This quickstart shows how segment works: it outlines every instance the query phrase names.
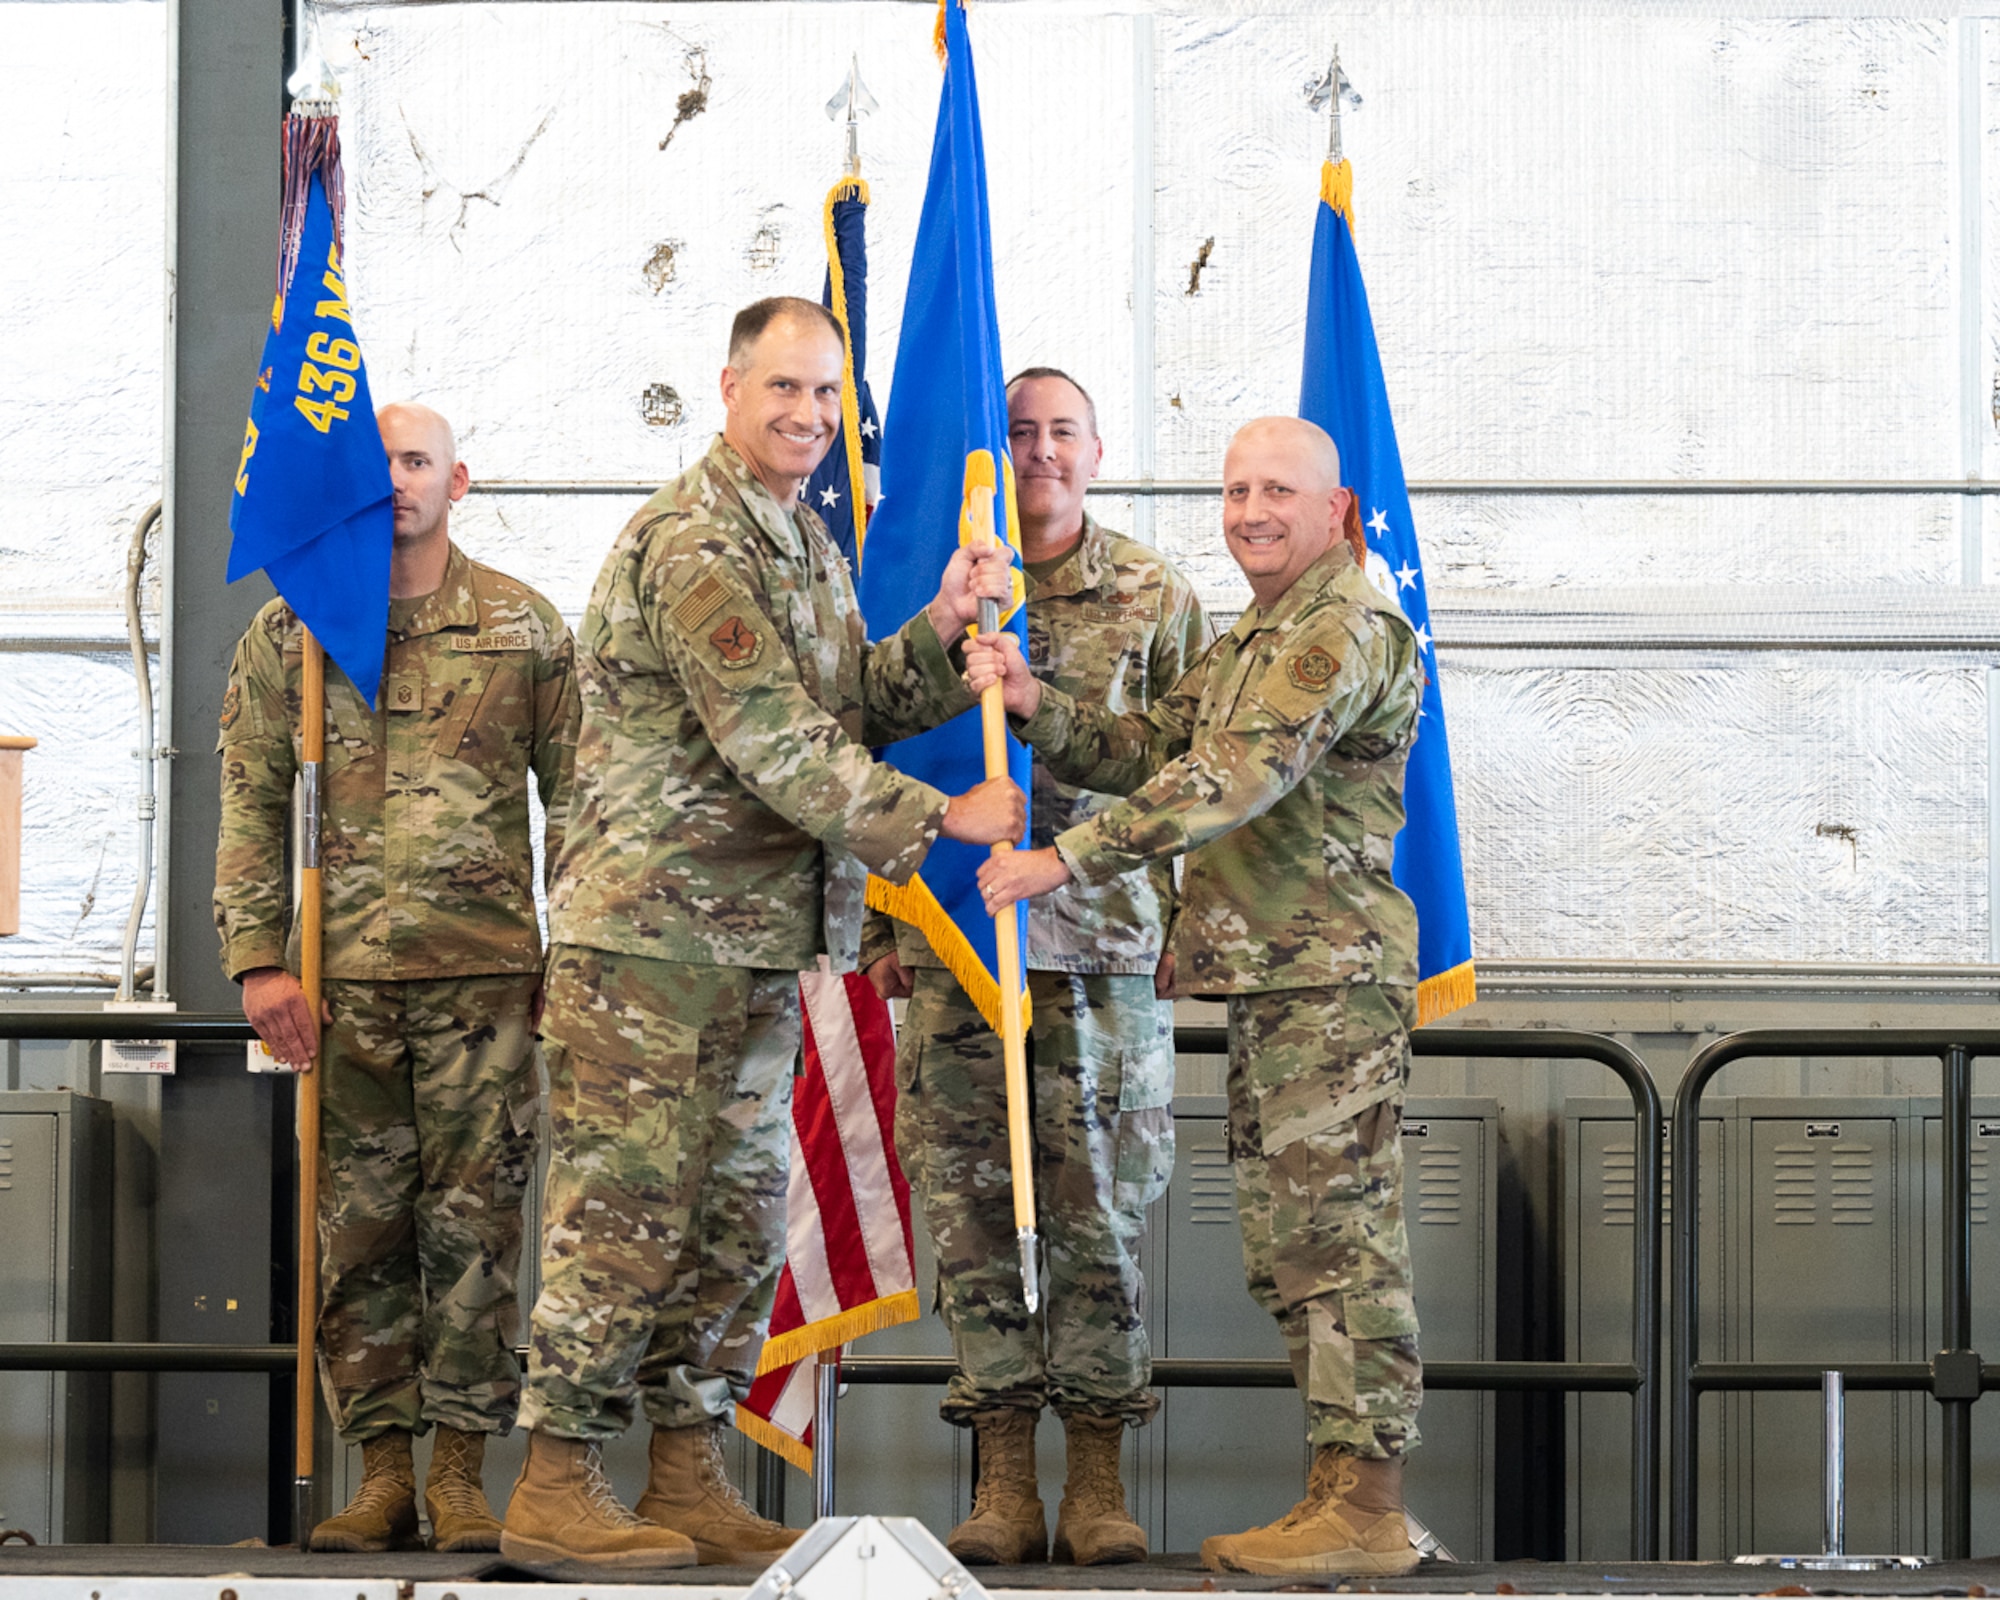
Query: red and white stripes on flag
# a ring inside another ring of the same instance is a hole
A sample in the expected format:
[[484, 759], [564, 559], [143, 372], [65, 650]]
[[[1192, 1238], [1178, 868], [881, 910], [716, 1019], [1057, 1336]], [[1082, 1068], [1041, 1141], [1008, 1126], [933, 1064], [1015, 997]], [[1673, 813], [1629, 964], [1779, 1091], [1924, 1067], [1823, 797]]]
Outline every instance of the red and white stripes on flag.
[[741, 1431], [806, 1471], [811, 1471], [816, 1356], [867, 1332], [913, 1320], [920, 1314], [914, 1278], [908, 1186], [893, 1149], [895, 1037], [887, 1006], [862, 974], [833, 975], [822, 956], [819, 971], [802, 974], [804, 1071], [794, 1084], [786, 1264], [780, 1277], [769, 1333], [749, 1396], [736, 1410]]

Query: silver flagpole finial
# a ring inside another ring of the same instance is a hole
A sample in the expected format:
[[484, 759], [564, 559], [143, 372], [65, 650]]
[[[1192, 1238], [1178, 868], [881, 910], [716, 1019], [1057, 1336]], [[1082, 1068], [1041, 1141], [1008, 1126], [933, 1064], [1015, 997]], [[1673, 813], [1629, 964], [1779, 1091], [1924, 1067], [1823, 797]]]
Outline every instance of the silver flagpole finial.
[[858, 124], [860, 119], [879, 109], [878, 104], [861, 81], [857, 57], [851, 59], [850, 70], [836, 94], [826, 105], [828, 119], [846, 118], [846, 169], [849, 176], [858, 178], [861, 169], [858, 148]]
[[1305, 86], [1305, 98], [1309, 109], [1315, 113], [1331, 108], [1327, 160], [1337, 162], [1342, 159], [1341, 128], [1341, 115], [1343, 103], [1350, 109], [1359, 109], [1362, 101], [1340, 64], [1337, 45], [1324, 75]]

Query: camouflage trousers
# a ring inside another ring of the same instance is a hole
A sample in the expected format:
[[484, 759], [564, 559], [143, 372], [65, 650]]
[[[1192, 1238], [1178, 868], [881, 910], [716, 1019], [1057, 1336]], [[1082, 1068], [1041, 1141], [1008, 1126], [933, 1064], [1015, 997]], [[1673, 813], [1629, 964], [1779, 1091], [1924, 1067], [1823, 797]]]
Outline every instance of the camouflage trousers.
[[405, 982], [326, 981], [323, 989], [334, 1018], [324, 1039], [321, 1067], [322, 1166], [318, 1206], [323, 1301], [318, 1324], [319, 1366], [329, 1409], [342, 1438], [360, 1442], [395, 1428], [420, 1433], [435, 1421], [469, 1432], [505, 1432], [512, 1428], [519, 1394], [517, 1277], [523, 1201], [533, 1167], [537, 1094], [530, 1012], [537, 974]]
[[763, 1344], [784, 1254], [792, 1081], [801, 1041], [798, 973], [681, 963], [558, 945], [551, 954], [544, 1035], [548, 1042], [551, 1141], [543, 1213], [542, 1290], [533, 1310], [524, 1426], [570, 1438], [613, 1437], [632, 1424], [635, 1393], [652, 1423], [671, 1428], [727, 1417], [747, 1394]]
[[1250, 1293], [1279, 1322], [1306, 1405], [1308, 1440], [1372, 1457], [1398, 1456], [1417, 1444], [1422, 1375], [1404, 1211], [1400, 1123], [1415, 1008], [1414, 990], [1356, 985], [1231, 995], [1228, 1003], [1230, 1136]]
[[920, 1200], [937, 1264], [941, 1301], [959, 1367], [940, 1409], [946, 1420], [967, 1426], [974, 1411], [1001, 1406], [1125, 1418], [1137, 1426], [1154, 1415], [1150, 1348], [1142, 1316], [1143, 1278], [1133, 1254], [1146, 1207], [1166, 1189], [1173, 1162], [1171, 1007], [1154, 999], [1152, 976], [1029, 973], [1033, 1012], [1030, 1081], [1038, 1220], [1048, 1275], [1041, 1310], [1028, 1313], [1020, 1284], [1001, 1044], [948, 971], [919, 967], [899, 1038], [896, 1137], [899, 1158]]

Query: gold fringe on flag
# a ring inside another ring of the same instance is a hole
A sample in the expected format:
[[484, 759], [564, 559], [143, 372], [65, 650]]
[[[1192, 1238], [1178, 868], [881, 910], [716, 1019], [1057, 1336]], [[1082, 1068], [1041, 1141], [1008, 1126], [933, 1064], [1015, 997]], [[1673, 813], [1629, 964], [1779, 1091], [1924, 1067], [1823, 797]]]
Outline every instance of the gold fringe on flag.
[[935, 52], [941, 68], [948, 65], [946, 6], [953, 0], [940, 0], [934, 26], [933, 43]]
[[832, 312], [840, 324], [844, 338], [842, 392], [841, 401], [845, 458], [849, 465], [850, 493], [857, 563], [865, 546], [866, 490], [859, 427], [858, 390], [844, 276], [835, 229], [834, 208], [842, 200], [858, 200], [865, 205], [869, 202], [868, 185], [857, 177], [843, 177], [828, 192], [823, 207], [823, 225], [831, 288]]
[[[871, 874], [867, 881], [866, 900], [869, 907], [913, 926], [927, 938], [934, 952], [954, 976], [995, 1034], [1002, 1032], [998, 982], [985, 968], [963, 933], [918, 875], [901, 888]], [[1024, 988], [1021, 1002], [1023, 1030], [1032, 1025], [1031, 999]]]
[[810, 1447], [779, 1429], [766, 1419], [751, 1412], [745, 1404], [734, 1407], [736, 1428], [754, 1442], [773, 1452], [803, 1472], [811, 1474], [813, 1466], [813, 1454]]
[[1353, 179], [1350, 163], [1343, 159], [1338, 162], [1324, 162], [1322, 167], [1320, 197], [1333, 211], [1345, 218], [1351, 233], [1355, 227], [1352, 200]]
[[921, 1314], [921, 1304], [914, 1288], [845, 1309], [837, 1314], [767, 1338], [755, 1374], [761, 1376], [817, 1353], [849, 1342], [868, 1333], [916, 1320]]
[[1420, 981], [1418, 988], [1418, 1026], [1429, 1024], [1475, 1002], [1477, 997], [1474, 961], [1469, 961]]

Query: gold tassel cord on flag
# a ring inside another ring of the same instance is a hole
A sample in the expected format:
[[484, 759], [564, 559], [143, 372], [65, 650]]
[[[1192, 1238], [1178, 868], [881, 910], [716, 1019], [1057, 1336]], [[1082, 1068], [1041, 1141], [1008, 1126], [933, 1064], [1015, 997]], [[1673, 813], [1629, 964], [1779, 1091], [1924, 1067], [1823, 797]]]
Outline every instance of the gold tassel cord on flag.
[[1426, 1025], [1474, 1003], [1477, 999], [1475, 963], [1469, 960], [1455, 967], [1422, 980], [1418, 986], [1418, 1026]]
[[823, 224], [831, 290], [832, 310], [842, 329], [844, 341], [841, 403], [844, 451], [848, 466], [850, 503], [854, 530], [857, 565], [864, 552], [867, 503], [860, 430], [858, 379], [854, 364], [853, 338], [848, 319], [846, 283], [835, 229], [834, 208], [842, 200], [870, 201], [867, 183], [856, 177], [843, 177], [828, 191], [823, 208]]
[[[996, 1035], [1001, 1032], [1000, 989], [963, 932], [919, 875], [901, 887], [871, 874], [866, 883], [866, 905], [918, 930]], [[1021, 1000], [1026, 1025], [1032, 1025], [1031, 1001], [1024, 991]]]
[[734, 1409], [735, 1425], [748, 1439], [779, 1456], [802, 1472], [810, 1475], [813, 1470], [813, 1452], [810, 1446], [784, 1432], [769, 1421], [749, 1410], [746, 1405], [738, 1404]]
[[1353, 180], [1351, 165], [1346, 159], [1323, 162], [1321, 178], [1320, 199], [1347, 222], [1350, 232], [1355, 228], [1352, 200]]
[[844, 1345], [859, 1337], [918, 1319], [922, 1314], [920, 1298], [914, 1288], [869, 1301], [780, 1334], [767, 1337], [754, 1375], [758, 1377], [825, 1350]]

